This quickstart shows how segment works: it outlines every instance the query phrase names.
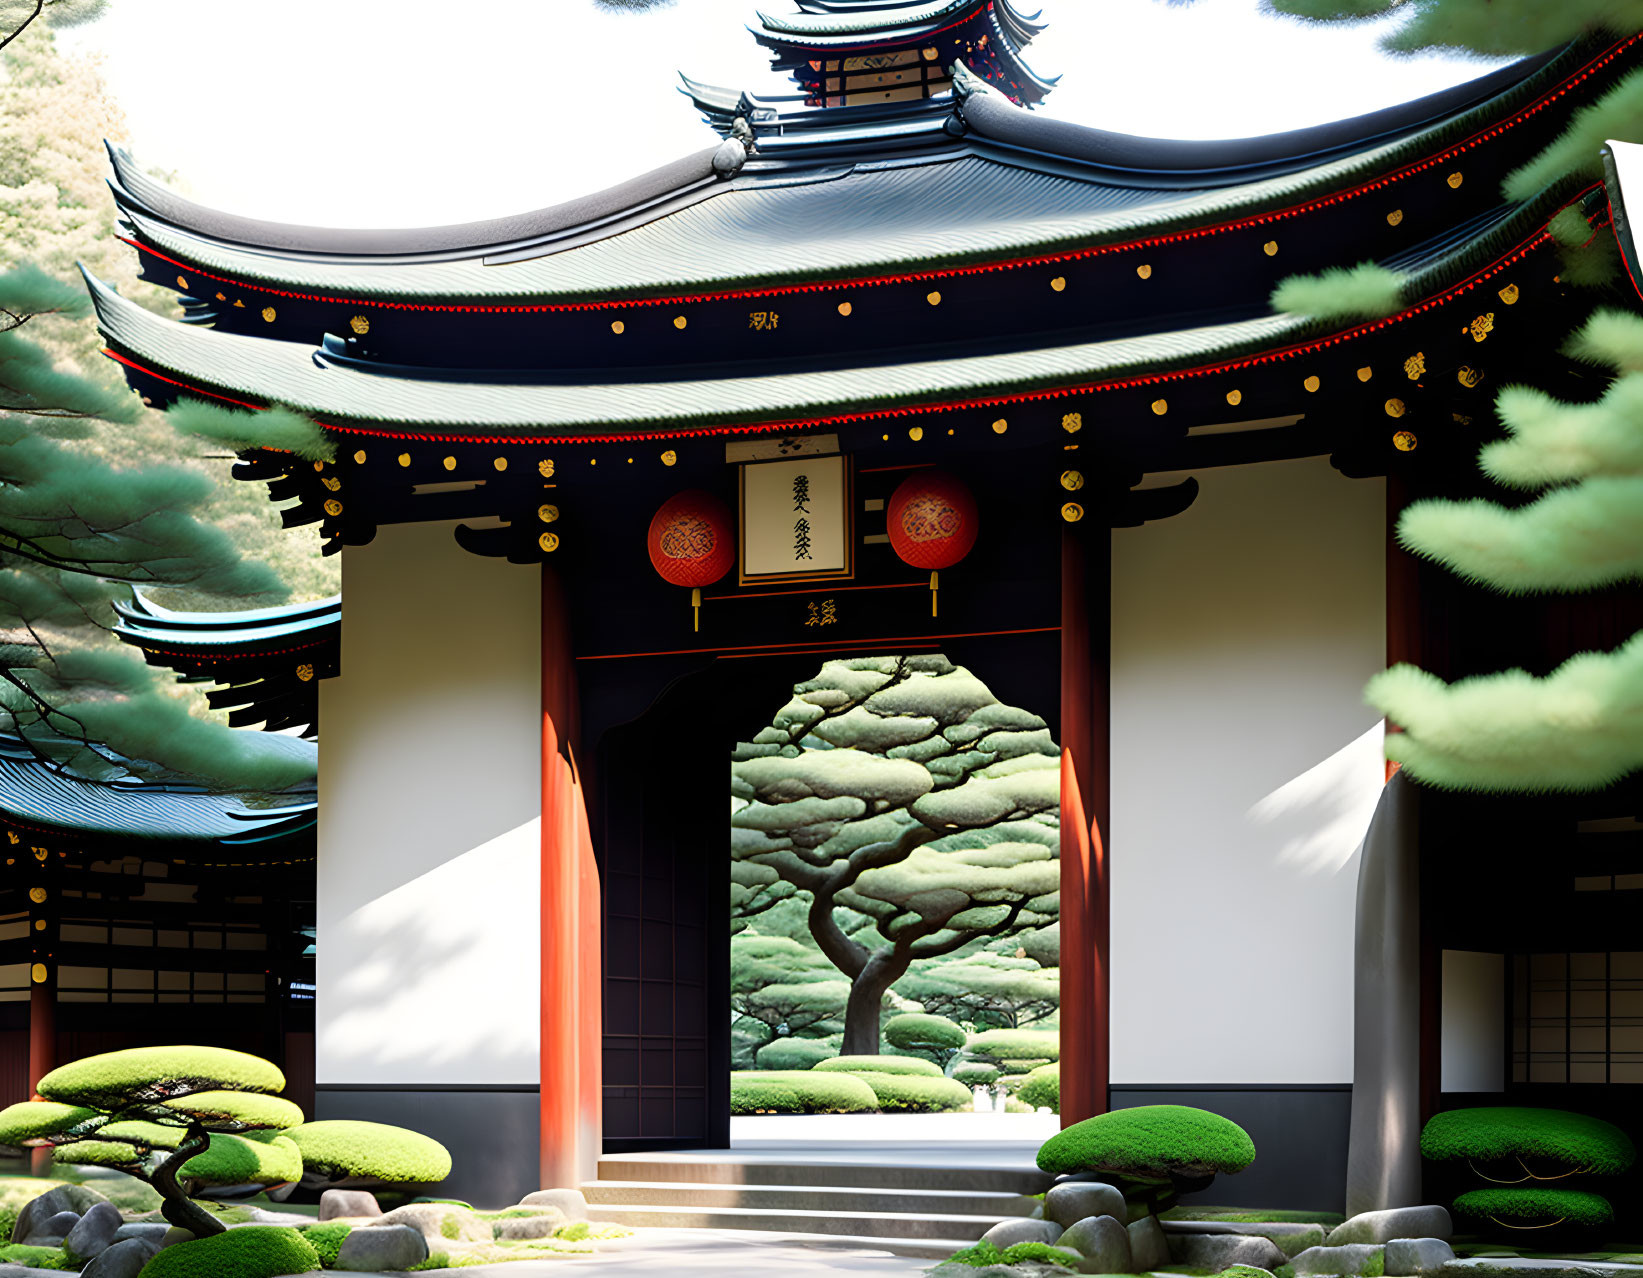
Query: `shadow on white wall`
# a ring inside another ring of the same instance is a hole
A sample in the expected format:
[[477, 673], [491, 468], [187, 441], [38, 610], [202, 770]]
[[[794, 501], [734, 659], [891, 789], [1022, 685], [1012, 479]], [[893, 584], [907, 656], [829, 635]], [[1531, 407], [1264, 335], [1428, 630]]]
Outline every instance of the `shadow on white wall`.
[[1379, 779], [1384, 775], [1383, 723], [1378, 721], [1353, 741], [1260, 799], [1244, 815], [1251, 824], [1266, 828], [1263, 838], [1277, 842], [1275, 864], [1309, 875], [1336, 875], [1353, 866], [1380, 795]]
[[331, 925], [337, 940], [361, 958], [320, 985], [319, 1045], [322, 1083], [468, 1082], [529, 1083], [537, 1082], [539, 1026], [539, 818], [512, 829], [379, 896]]

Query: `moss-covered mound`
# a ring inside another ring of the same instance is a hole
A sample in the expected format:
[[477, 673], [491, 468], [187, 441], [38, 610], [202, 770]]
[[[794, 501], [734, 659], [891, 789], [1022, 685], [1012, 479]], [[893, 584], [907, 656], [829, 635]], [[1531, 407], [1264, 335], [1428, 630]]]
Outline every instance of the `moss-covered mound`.
[[399, 1185], [431, 1185], [442, 1181], [451, 1173], [451, 1157], [446, 1147], [429, 1137], [397, 1126], [354, 1120], [321, 1120], [290, 1128], [283, 1134], [298, 1146], [306, 1178], [331, 1183]]
[[943, 1078], [943, 1071], [931, 1061], [912, 1057], [854, 1055], [850, 1056], [837, 1056], [817, 1063], [814, 1068], [820, 1072], [837, 1072], [858, 1073], [866, 1071], [882, 1074], [909, 1075], [936, 1078]]
[[1046, 1062], [1059, 1060], [1059, 1034], [1054, 1031], [995, 1029], [981, 1032], [970, 1037], [967, 1046], [970, 1053], [1003, 1061], [1025, 1061]]
[[320, 1267], [319, 1255], [297, 1230], [288, 1228], [248, 1226], [229, 1230], [222, 1234], [178, 1244], [157, 1253], [140, 1272], [140, 1278], [275, 1278], [281, 1275], [308, 1273]]
[[822, 1040], [780, 1038], [758, 1049], [755, 1058], [758, 1068], [762, 1070], [807, 1070], [836, 1055], [835, 1049]]
[[1053, 1111], [1059, 1112], [1059, 1063], [1053, 1063], [1032, 1069], [1015, 1093], [1021, 1102], [1034, 1108], [1046, 1107]]
[[852, 1074], [809, 1070], [805, 1071], [744, 1071], [731, 1073], [731, 1111], [733, 1115], [868, 1112], [875, 1110], [878, 1104], [875, 1092], [868, 1084]]
[[1561, 1224], [1583, 1228], [1595, 1228], [1611, 1224], [1615, 1215], [1609, 1201], [1598, 1194], [1571, 1189], [1510, 1186], [1480, 1189], [1461, 1194], [1454, 1202], [1454, 1211], [1462, 1219], [1481, 1226], [1495, 1225], [1510, 1229], [1544, 1229]]
[[1173, 1172], [1196, 1176], [1235, 1173], [1250, 1165], [1257, 1151], [1244, 1129], [1224, 1117], [1199, 1109], [1176, 1105], [1150, 1105], [1114, 1111], [1075, 1123], [1044, 1142], [1038, 1153], [1038, 1167], [1051, 1174], [1098, 1172], [1152, 1179], [1167, 1177]]
[[22, 1147], [47, 1137], [64, 1134], [81, 1124], [101, 1117], [99, 1110], [47, 1101], [25, 1101], [0, 1109], [0, 1146]]
[[171, 1046], [128, 1049], [84, 1058], [51, 1071], [40, 1080], [37, 1091], [44, 1099], [105, 1109], [116, 1108], [136, 1098], [176, 1096], [187, 1093], [226, 1090], [277, 1093], [285, 1088], [285, 1077], [275, 1065], [256, 1056], [216, 1047]]
[[930, 1014], [906, 1013], [891, 1018], [884, 1024], [883, 1035], [886, 1041], [900, 1050], [940, 1055], [962, 1049], [967, 1043], [967, 1034], [961, 1026], [945, 1017]]
[[853, 1075], [872, 1088], [879, 1109], [886, 1112], [954, 1112], [971, 1107], [974, 1098], [967, 1087], [948, 1078], [903, 1074], [892, 1074], [858, 1071]]
[[998, 1265], [1013, 1265], [1033, 1262], [1052, 1265], [1074, 1271], [1078, 1269], [1081, 1258], [1077, 1252], [1040, 1242], [1019, 1243], [1002, 1250], [990, 1241], [985, 1239], [948, 1257], [950, 1262], [980, 1268]]
[[1634, 1144], [1621, 1129], [1601, 1119], [1560, 1110], [1519, 1107], [1495, 1107], [1452, 1110], [1435, 1115], [1426, 1125], [1421, 1138], [1421, 1154], [1432, 1160], [1488, 1162], [1497, 1160], [1534, 1159], [1596, 1175], [1616, 1174], [1629, 1168], [1637, 1158]]
[[335, 1268], [342, 1243], [353, 1227], [347, 1224], [321, 1223], [314, 1225], [299, 1227], [298, 1231], [318, 1255], [321, 1267], [328, 1270]]

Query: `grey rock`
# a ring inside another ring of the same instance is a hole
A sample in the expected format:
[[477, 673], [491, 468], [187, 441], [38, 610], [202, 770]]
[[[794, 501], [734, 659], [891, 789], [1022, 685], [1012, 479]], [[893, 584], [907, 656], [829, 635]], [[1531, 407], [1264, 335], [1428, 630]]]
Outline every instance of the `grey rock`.
[[1128, 1225], [1132, 1264], [1136, 1272], [1160, 1269], [1172, 1263], [1167, 1237], [1159, 1221], [1151, 1215]]
[[1027, 1218], [1037, 1220], [1041, 1220], [1046, 1219], [1043, 1202], [1039, 1201], [1035, 1205], [1027, 1214]]
[[0, 1263], [0, 1278], [62, 1278], [62, 1271], [46, 1270], [14, 1264]]
[[1286, 1256], [1293, 1256], [1310, 1247], [1325, 1245], [1325, 1231], [1322, 1226], [1314, 1224], [1283, 1222], [1180, 1221], [1166, 1220], [1161, 1223], [1166, 1234], [1236, 1234], [1271, 1238]]
[[1297, 1275], [1363, 1275], [1373, 1260], [1381, 1255], [1383, 1247], [1377, 1244], [1359, 1243], [1308, 1248], [1295, 1256], [1291, 1262]]
[[745, 164], [747, 157], [747, 149], [742, 142], [734, 138], [727, 138], [716, 150], [712, 158], [712, 163], [715, 173], [721, 178], [727, 179], [735, 176]]
[[1272, 1271], [1288, 1262], [1288, 1258], [1273, 1241], [1265, 1237], [1230, 1234], [1187, 1234], [1172, 1236], [1170, 1250], [1180, 1264], [1218, 1272], [1234, 1265], [1244, 1265]]
[[115, 1242], [136, 1238], [153, 1240], [157, 1249], [162, 1243], [172, 1227], [164, 1221], [143, 1221], [124, 1224], [115, 1232]]
[[52, 1189], [27, 1203], [18, 1214], [11, 1237], [13, 1242], [20, 1242], [31, 1235], [43, 1232], [41, 1226], [53, 1217], [63, 1213], [72, 1213], [77, 1216], [89, 1210], [95, 1203], [107, 1201], [103, 1195], [79, 1185], [67, 1184]]
[[330, 1189], [322, 1193], [319, 1205], [319, 1220], [323, 1222], [345, 1217], [351, 1218], [380, 1217], [383, 1212], [374, 1194], [363, 1190]]
[[1082, 1219], [1064, 1232], [1057, 1244], [1077, 1251], [1089, 1262], [1092, 1272], [1112, 1274], [1130, 1273], [1132, 1266], [1129, 1235], [1126, 1226], [1109, 1214]]
[[588, 1204], [580, 1190], [566, 1188], [537, 1190], [526, 1195], [519, 1205], [529, 1207], [550, 1207], [558, 1209], [568, 1220], [584, 1220], [588, 1218]]
[[1385, 1273], [1389, 1275], [1406, 1276], [1427, 1274], [1454, 1260], [1455, 1254], [1447, 1241], [1436, 1238], [1409, 1238], [1390, 1240], [1384, 1245]]
[[929, 1278], [1067, 1278], [1068, 1270], [1064, 1267], [1037, 1262], [1028, 1262], [1012, 1265], [996, 1264], [978, 1267], [969, 1266], [959, 1262], [946, 1262], [928, 1271]]
[[1328, 1246], [1348, 1244], [1381, 1243], [1401, 1238], [1437, 1238], [1446, 1240], [1452, 1237], [1452, 1225], [1448, 1211], [1440, 1205], [1425, 1205], [1368, 1212], [1350, 1218], [1330, 1232], [1326, 1240]]
[[1063, 1234], [1062, 1227], [1052, 1221], [1023, 1218], [1012, 1218], [993, 1225], [982, 1236], [983, 1240], [991, 1242], [1002, 1251], [1019, 1243], [1035, 1242], [1057, 1245]]
[[81, 1278], [137, 1278], [143, 1268], [160, 1250], [159, 1241], [151, 1237], [129, 1237], [115, 1242], [103, 1251], [82, 1270]]
[[28, 1233], [20, 1238], [23, 1245], [50, 1247], [61, 1246], [68, 1233], [80, 1222], [81, 1216], [73, 1211], [60, 1211], [35, 1224]]
[[91, 1206], [65, 1237], [64, 1248], [74, 1257], [88, 1259], [98, 1256], [111, 1245], [117, 1232], [124, 1223], [119, 1211], [112, 1203], [105, 1202]]
[[1127, 1206], [1123, 1194], [1113, 1186], [1098, 1182], [1065, 1182], [1051, 1187], [1044, 1198], [1045, 1216], [1066, 1228], [1086, 1218], [1097, 1216], [1112, 1216], [1122, 1223], [1127, 1220]]
[[403, 1270], [420, 1263], [429, 1257], [428, 1245], [421, 1231], [407, 1225], [381, 1225], [353, 1229], [342, 1242], [335, 1268], [343, 1271], [366, 1272], [389, 1270]]
[[550, 1237], [554, 1231], [565, 1223], [563, 1216], [556, 1211], [545, 1211], [536, 1216], [508, 1218], [496, 1222], [494, 1226], [498, 1240], [509, 1241]]

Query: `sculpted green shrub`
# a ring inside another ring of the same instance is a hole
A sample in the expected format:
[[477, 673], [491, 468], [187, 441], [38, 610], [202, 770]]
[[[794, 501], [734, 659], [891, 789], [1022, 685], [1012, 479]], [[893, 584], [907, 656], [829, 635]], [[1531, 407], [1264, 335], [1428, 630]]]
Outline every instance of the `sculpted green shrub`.
[[284, 1088], [284, 1077], [277, 1067], [255, 1056], [220, 1048], [180, 1046], [130, 1049], [87, 1057], [47, 1073], [38, 1084], [39, 1099], [0, 1109], [0, 1147], [52, 1147], [56, 1161], [112, 1167], [148, 1183], [160, 1193], [165, 1219], [202, 1237], [222, 1232], [223, 1223], [192, 1201], [192, 1196], [214, 1188], [277, 1186], [300, 1176], [300, 1158], [280, 1131], [303, 1121], [299, 1107], [272, 1094]]
[[420, 1133], [395, 1126], [356, 1120], [322, 1120], [294, 1126], [286, 1134], [301, 1154], [303, 1186], [310, 1188], [404, 1188], [437, 1185], [451, 1173], [451, 1157], [444, 1145]]
[[997, 1066], [983, 1062], [964, 1062], [954, 1067], [951, 1078], [967, 1086], [989, 1086], [998, 1080], [1000, 1072]]
[[918, 1013], [905, 1013], [889, 1019], [883, 1026], [883, 1036], [893, 1047], [926, 1057], [939, 1066], [943, 1066], [966, 1045], [967, 1035], [961, 1026], [945, 1017]]
[[1226, 1118], [1200, 1109], [1176, 1105], [1151, 1105], [1113, 1111], [1071, 1125], [1044, 1143], [1037, 1154], [1039, 1169], [1054, 1174], [1093, 1172], [1119, 1185], [1128, 1197], [1144, 1199], [1153, 1214], [1164, 1209], [1179, 1195], [1207, 1188], [1217, 1174], [1235, 1174], [1253, 1162], [1256, 1150], [1246, 1131]]
[[1509, 1106], [1460, 1109], [1437, 1114], [1426, 1124], [1421, 1141], [1422, 1155], [1435, 1161], [1463, 1164], [1489, 1187], [1461, 1194], [1454, 1204], [1456, 1213], [1486, 1232], [1513, 1234], [1524, 1229], [1587, 1228], [1607, 1224], [1613, 1215], [1609, 1202], [1599, 1194], [1569, 1183], [1575, 1177], [1616, 1175], [1629, 1169], [1636, 1160], [1635, 1146], [1622, 1130], [1598, 1118], [1558, 1110]]
[[892, 1074], [858, 1071], [853, 1076], [865, 1082], [874, 1092], [879, 1110], [887, 1112], [953, 1112], [971, 1107], [974, 1098], [967, 1087], [948, 1078], [908, 1074]]
[[296, 1229], [248, 1226], [172, 1246], [157, 1253], [141, 1271], [139, 1278], [245, 1278], [278, 1278], [282, 1275], [307, 1273], [320, 1268], [320, 1256]]
[[1014, 1094], [1022, 1103], [1035, 1109], [1045, 1107], [1059, 1113], [1059, 1063], [1051, 1063], [1034, 1069], [1027, 1074], [1024, 1081]]
[[1602, 1195], [1573, 1189], [1538, 1187], [1500, 1186], [1469, 1191], [1458, 1196], [1453, 1205], [1458, 1217], [1488, 1232], [1491, 1225], [1508, 1230], [1546, 1230], [1562, 1225], [1590, 1229], [1612, 1224], [1614, 1217], [1612, 1206]]
[[1055, 1031], [996, 1029], [971, 1035], [966, 1046], [970, 1056], [1004, 1062], [1020, 1062], [1031, 1061], [1035, 1065], [1059, 1060], [1059, 1033]]
[[755, 1059], [758, 1068], [762, 1070], [807, 1070], [836, 1055], [835, 1049], [821, 1040], [790, 1038], [780, 1038], [758, 1049]]
[[731, 1074], [731, 1111], [733, 1115], [769, 1114], [870, 1112], [877, 1108], [877, 1098], [872, 1088], [853, 1074], [810, 1071], [739, 1071]]
[[836, 1056], [818, 1063], [815, 1067], [817, 1071], [827, 1073], [836, 1072], [857, 1073], [868, 1071], [888, 1075], [901, 1075], [943, 1078], [943, 1071], [931, 1062], [918, 1058], [882, 1056]]

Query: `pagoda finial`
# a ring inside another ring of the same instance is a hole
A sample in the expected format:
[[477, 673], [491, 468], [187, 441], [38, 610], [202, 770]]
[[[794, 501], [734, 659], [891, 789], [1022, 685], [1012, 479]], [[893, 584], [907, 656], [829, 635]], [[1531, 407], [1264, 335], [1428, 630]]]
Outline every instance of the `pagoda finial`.
[[953, 90], [956, 64], [963, 63], [970, 73], [1021, 106], [1040, 103], [1055, 83], [1035, 74], [1022, 57], [1022, 50], [1043, 28], [1036, 13], [1024, 15], [1011, 0], [795, 0], [802, 12], [777, 17], [760, 12], [752, 34], [771, 51], [775, 68], [790, 73], [804, 92], [806, 105], [825, 108], [920, 100]]

